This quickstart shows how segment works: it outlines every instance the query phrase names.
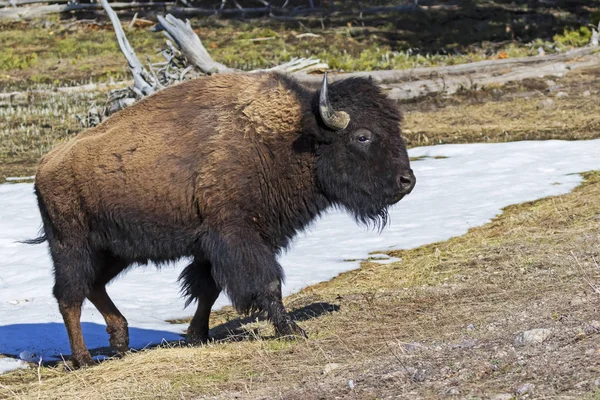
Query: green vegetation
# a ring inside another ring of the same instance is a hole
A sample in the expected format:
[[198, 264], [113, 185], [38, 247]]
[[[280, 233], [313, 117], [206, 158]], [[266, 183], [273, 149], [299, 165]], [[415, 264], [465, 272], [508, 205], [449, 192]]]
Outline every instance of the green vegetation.
[[[588, 1], [583, 9], [572, 2], [562, 1], [551, 4], [541, 4], [534, 8], [503, 1], [479, 0], [462, 2], [460, 6], [442, 5], [419, 12], [406, 12], [377, 15], [343, 15], [324, 18], [307, 17], [292, 21], [279, 21], [274, 19], [246, 20], [193, 19], [192, 25], [215, 60], [242, 70], [270, 67], [297, 57], [317, 57], [329, 64], [332, 69], [347, 71], [366, 71], [378, 69], [403, 69], [424, 66], [451, 65], [490, 59], [538, 55], [540, 48], [549, 54], [588, 44], [591, 36], [588, 26], [600, 11], [600, 0]], [[110, 23], [85, 21], [65, 22], [55, 19], [41, 23], [6, 23], [0, 26], [0, 90], [23, 89], [35, 84], [71, 85], [97, 81], [121, 80], [130, 78], [124, 57], [120, 52]], [[148, 56], [153, 60], [160, 60], [159, 50], [165, 47], [165, 37], [146, 28], [125, 29], [129, 40], [142, 61]], [[368, 5], [363, 2], [349, 2], [355, 10]], [[381, 1], [377, 4], [397, 4], [389, 1]]]

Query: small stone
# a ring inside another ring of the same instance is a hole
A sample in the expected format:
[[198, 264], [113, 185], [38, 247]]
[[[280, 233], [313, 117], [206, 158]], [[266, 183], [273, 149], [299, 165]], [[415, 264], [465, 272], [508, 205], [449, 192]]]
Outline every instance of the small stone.
[[339, 368], [341, 365], [337, 363], [329, 363], [324, 367], [323, 374], [327, 375], [328, 374], [334, 370]]
[[381, 378], [384, 381], [397, 381], [401, 380], [405, 378], [405, 374], [401, 371], [395, 371], [382, 375]]
[[408, 352], [412, 352], [416, 351], [425, 350], [426, 348], [427, 347], [422, 344], [417, 342], [413, 342], [404, 345], [404, 350]]
[[519, 333], [515, 339], [515, 346], [520, 346], [536, 344], [540, 344], [544, 342], [551, 335], [552, 331], [549, 329], [544, 329], [540, 328], [538, 329], [534, 329]]
[[469, 324], [466, 329], [469, 331], [473, 331], [475, 328], [473, 324]]
[[600, 387], [600, 378], [596, 379], [593, 382], [593, 386], [598, 387]]
[[546, 80], [545, 82], [548, 87], [551, 87], [556, 86], [556, 82], [552, 80]]
[[587, 91], [584, 91], [582, 95], [584, 96], [582, 97], [589, 97], [591, 96], [591, 92], [589, 90], [585, 90]]
[[460, 395], [460, 392], [458, 388], [454, 387], [450, 387], [444, 389], [441, 394], [444, 396], [456, 396]]
[[551, 99], [545, 99], [537, 103], [537, 109], [551, 109], [555, 107], [555, 101]]
[[600, 332], [600, 322], [594, 320], [594, 321], [589, 322], [585, 327], [584, 330], [585, 334], [590, 335]]
[[520, 396], [526, 394], [531, 393], [535, 387], [535, 385], [531, 383], [526, 383], [520, 386], [515, 390], [515, 394], [518, 396]]
[[558, 92], [556, 95], [557, 98], [562, 98], [570, 96], [567, 94], [569, 93], [564, 92], [560, 91], [562, 92]]
[[589, 356], [591, 355], [595, 355], [597, 351], [596, 349], [592, 347], [593, 348], [588, 348], [584, 353], [584, 354]]
[[589, 384], [589, 382], [587, 381], [581, 381], [574, 385], [575, 388], [578, 389], [582, 389], [586, 388]]
[[574, 297], [570, 302], [570, 305], [573, 306], [578, 306], [584, 304], [586, 301], [586, 299], [582, 297], [576, 296], [578, 297]]
[[355, 384], [353, 380], [348, 380], [348, 386], [350, 390], [353, 390], [355, 388]]
[[511, 400], [513, 397], [514, 396], [508, 393], [501, 393], [491, 397], [491, 400]]

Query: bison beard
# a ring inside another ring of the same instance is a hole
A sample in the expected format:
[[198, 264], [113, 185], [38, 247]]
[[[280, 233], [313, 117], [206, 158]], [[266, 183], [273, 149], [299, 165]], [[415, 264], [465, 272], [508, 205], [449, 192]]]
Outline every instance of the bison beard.
[[308, 90], [286, 76], [274, 73], [217, 75], [169, 87], [116, 114], [98, 126], [59, 146], [42, 159], [36, 178], [35, 188], [45, 235], [28, 243], [48, 242], [55, 272], [54, 292], [68, 332], [75, 367], [93, 364], [81, 333], [81, 307], [86, 298], [101, 312], [106, 322], [112, 348], [120, 355], [128, 350], [128, 323], [106, 293], [105, 285], [134, 263], [163, 263], [190, 256], [194, 261], [181, 272], [182, 293], [198, 304], [186, 338], [194, 344], [209, 341], [209, 314], [222, 289], [240, 313], [260, 311], [272, 322], [279, 336], [305, 336], [283, 307], [281, 289], [283, 271], [276, 258], [294, 236], [330, 206], [347, 208], [359, 221], [383, 227], [387, 220], [387, 208], [412, 190], [414, 180], [399, 125], [401, 119], [395, 105], [368, 80], [352, 79], [331, 85], [329, 96], [326, 78], [320, 91]]

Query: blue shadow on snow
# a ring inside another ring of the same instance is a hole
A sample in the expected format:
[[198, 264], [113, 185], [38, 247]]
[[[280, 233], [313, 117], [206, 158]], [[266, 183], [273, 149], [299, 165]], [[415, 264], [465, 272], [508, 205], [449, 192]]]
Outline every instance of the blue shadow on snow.
[[[49, 323], [17, 324], [0, 326], [0, 354], [23, 359], [27, 361], [38, 362], [41, 355], [44, 361], [54, 361], [61, 360], [61, 354], [66, 360], [71, 352], [67, 332], [63, 323], [53, 322]], [[129, 327], [130, 343], [130, 348], [137, 350], [158, 345], [165, 341], [179, 341], [183, 339], [182, 335], [173, 332]], [[82, 322], [82, 329], [85, 342], [93, 355], [104, 355], [109, 356], [113, 354], [109, 347], [109, 337], [105, 330], [106, 325], [88, 322]]]

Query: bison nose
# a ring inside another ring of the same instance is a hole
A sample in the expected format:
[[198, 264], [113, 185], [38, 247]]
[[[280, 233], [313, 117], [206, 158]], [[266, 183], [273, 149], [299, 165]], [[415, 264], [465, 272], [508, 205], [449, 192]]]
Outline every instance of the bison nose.
[[398, 178], [398, 183], [400, 188], [400, 192], [404, 195], [408, 195], [413, 189], [416, 183], [416, 179], [412, 170], [413, 169], [408, 169], [410, 170], [403, 171]]

